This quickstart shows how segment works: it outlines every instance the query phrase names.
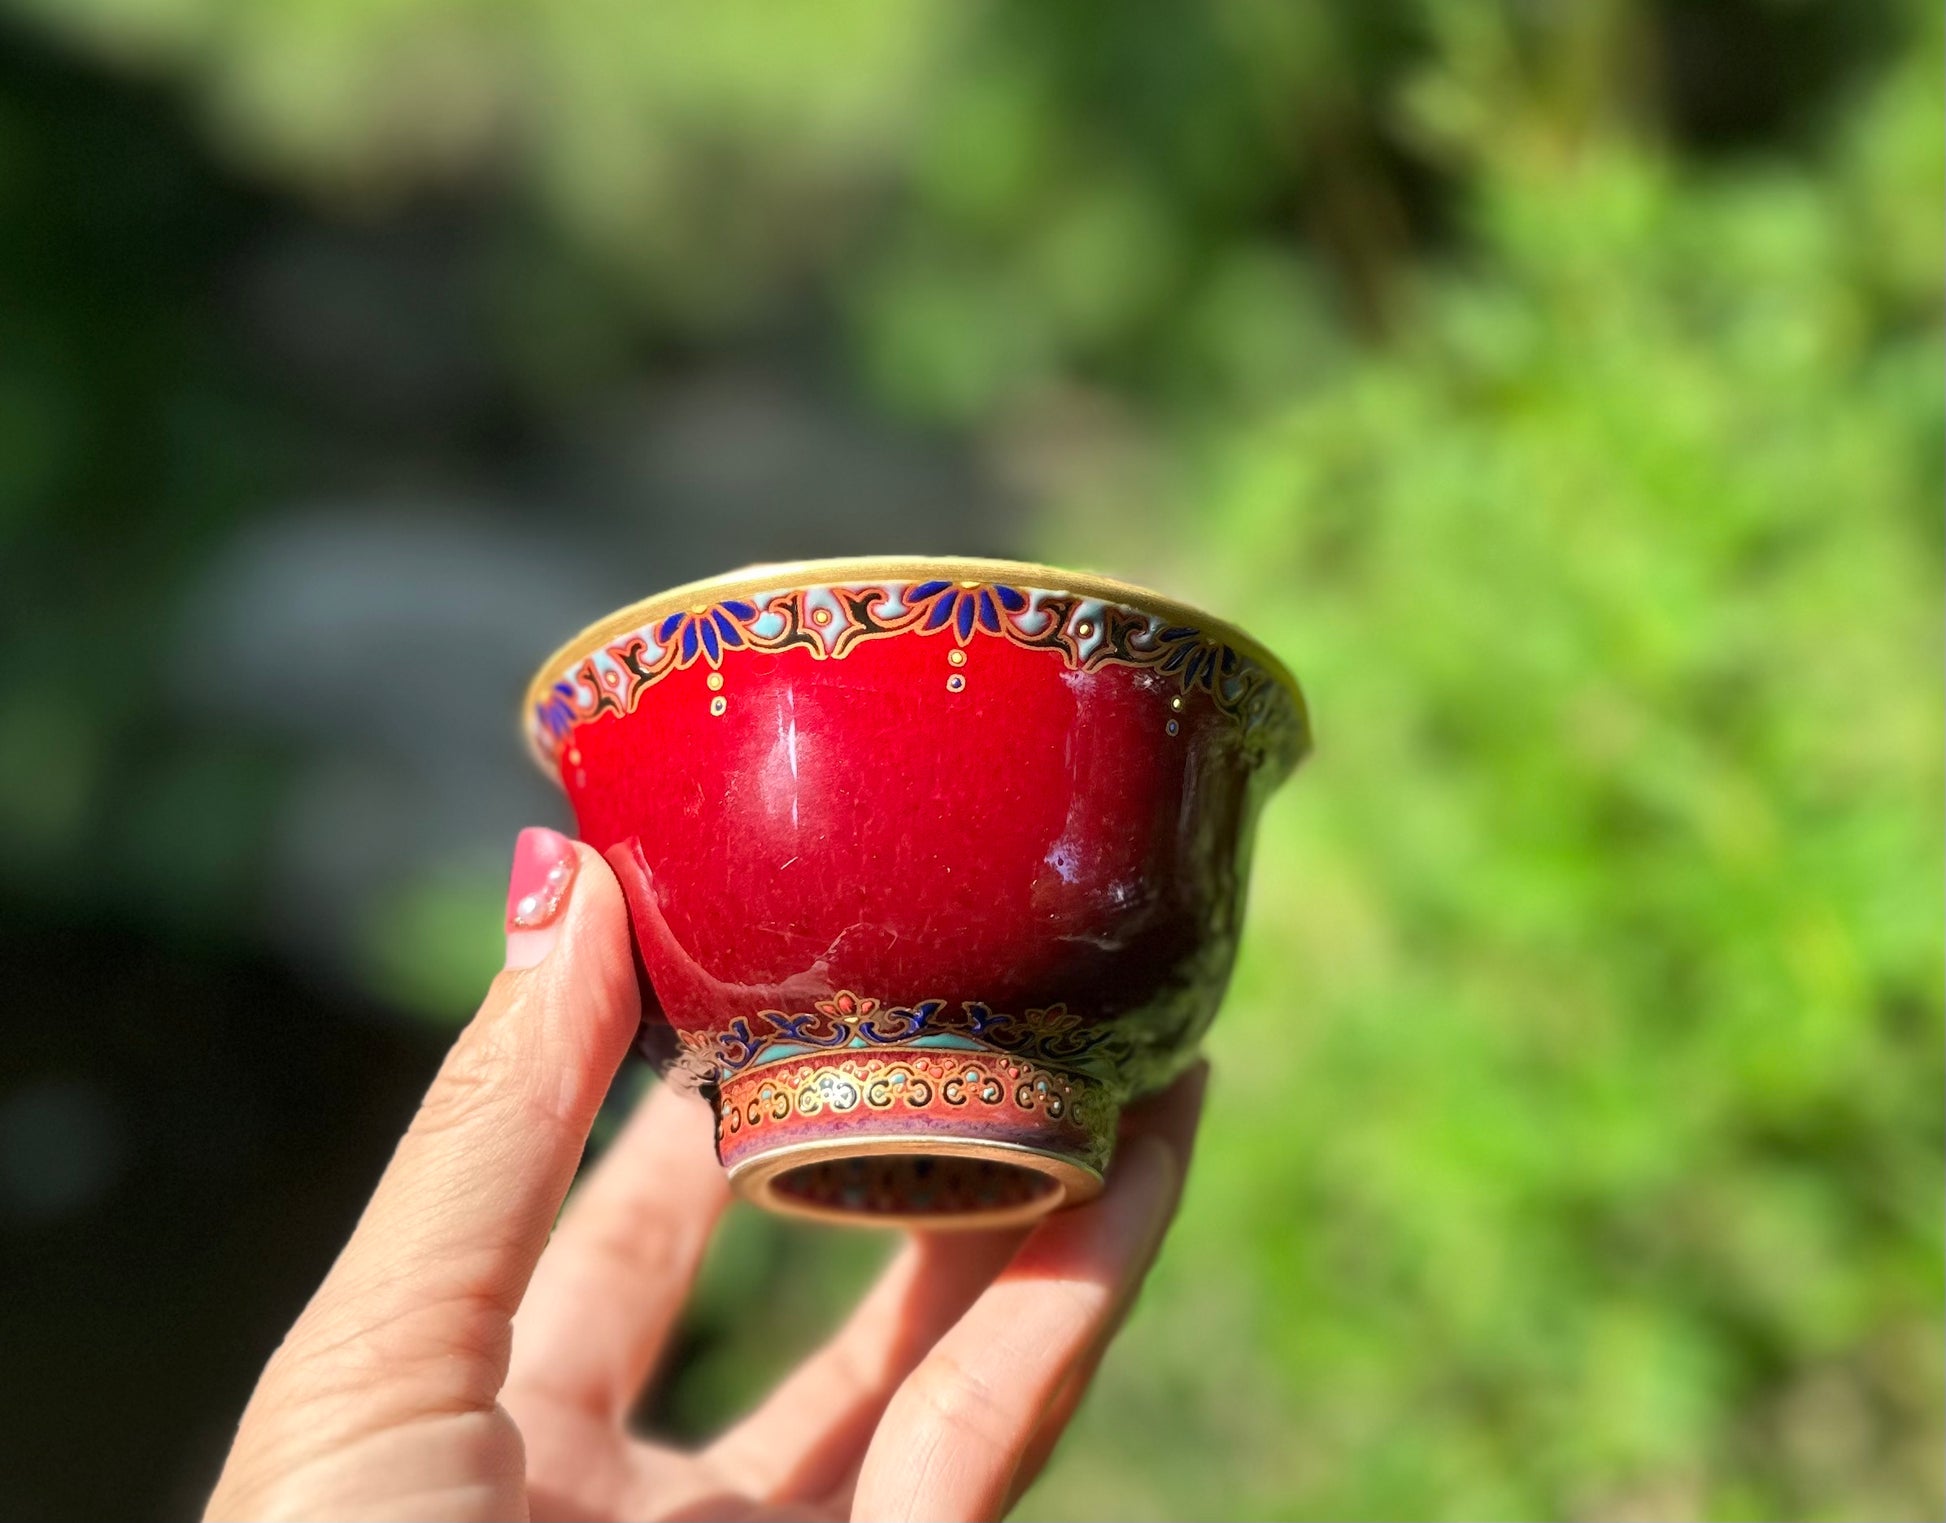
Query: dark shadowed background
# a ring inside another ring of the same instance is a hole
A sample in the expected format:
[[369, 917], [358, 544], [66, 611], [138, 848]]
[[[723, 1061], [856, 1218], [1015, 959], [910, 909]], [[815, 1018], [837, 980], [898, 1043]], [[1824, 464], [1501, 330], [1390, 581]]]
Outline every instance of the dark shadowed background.
[[[502, 874], [516, 828], [566, 816], [517, 743], [515, 701], [535, 661], [587, 620], [665, 585], [759, 559], [905, 549], [1031, 555], [1132, 576], [1229, 613], [1283, 653], [1311, 689], [1321, 749], [1265, 820], [1245, 960], [1214, 1040], [1211, 1106], [1182, 1221], [1096, 1391], [1024, 1517], [1938, 1517], [1942, 1482], [1942, 89], [1938, 7], [1899, 0], [1228, 0], [1207, 4], [455, 0], [3, 0], [0, 11], [0, 1512], [36, 1520], [179, 1516], [197, 1509], [257, 1369], [329, 1261], [439, 1056], [497, 964]], [[887, 1245], [740, 1213], [729, 1224], [648, 1419], [704, 1434], [819, 1338]]]

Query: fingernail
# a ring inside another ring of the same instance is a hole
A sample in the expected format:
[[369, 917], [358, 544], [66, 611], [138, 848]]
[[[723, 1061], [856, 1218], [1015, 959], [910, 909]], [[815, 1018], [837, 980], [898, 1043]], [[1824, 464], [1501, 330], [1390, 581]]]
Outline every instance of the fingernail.
[[525, 828], [517, 839], [510, 878], [506, 911], [507, 951], [505, 966], [513, 970], [537, 965], [551, 949], [559, 934], [559, 916], [571, 890], [578, 862], [573, 842], [557, 831], [540, 827]]

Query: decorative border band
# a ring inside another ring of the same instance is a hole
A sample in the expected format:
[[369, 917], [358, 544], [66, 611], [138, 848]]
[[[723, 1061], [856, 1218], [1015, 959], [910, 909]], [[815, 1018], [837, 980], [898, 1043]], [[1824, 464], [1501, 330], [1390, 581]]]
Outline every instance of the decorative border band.
[[724, 1159], [787, 1144], [814, 1132], [850, 1131], [879, 1123], [917, 1130], [1002, 1132], [1027, 1139], [1100, 1170], [1111, 1153], [1117, 1108], [1105, 1085], [1003, 1053], [972, 1057], [960, 1053], [907, 1048], [861, 1054], [830, 1053], [749, 1071], [721, 1085], [717, 1096], [718, 1148]]
[[880, 1000], [844, 990], [814, 1002], [810, 1011], [765, 1010], [734, 1020], [723, 1032], [677, 1032], [684, 1051], [700, 1065], [711, 1067], [722, 1084], [749, 1070], [829, 1051], [896, 1047], [984, 1055], [1005, 1055], [1112, 1084], [1131, 1053], [1127, 1039], [1111, 1028], [1086, 1024], [1060, 1004], [1015, 1015], [995, 1012], [983, 1002], [927, 999], [910, 1006], [884, 1006]]
[[715, 669], [733, 652], [802, 649], [818, 660], [840, 659], [861, 643], [906, 633], [949, 638], [962, 647], [981, 637], [1058, 654], [1073, 670], [1092, 670], [1111, 665], [1149, 668], [1175, 680], [1183, 694], [1202, 691], [1262, 749], [1286, 749], [1293, 762], [1304, 748], [1304, 721], [1292, 688], [1235, 646], [1196, 627], [1104, 599], [986, 580], [933, 578], [917, 581], [882, 580], [793, 587], [726, 597], [669, 612], [574, 658], [533, 694], [527, 727], [537, 756], [550, 765], [573, 727], [607, 713], [628, 714], [661, 678], [701, 662]]

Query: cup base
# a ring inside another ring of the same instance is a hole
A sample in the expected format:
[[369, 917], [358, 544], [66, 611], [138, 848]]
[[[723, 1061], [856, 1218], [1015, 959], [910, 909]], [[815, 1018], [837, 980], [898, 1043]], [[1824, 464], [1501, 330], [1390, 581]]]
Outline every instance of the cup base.
[[729, 1172], [730, 1183], [740, 1196], [770, 1211], [823, 1221], [932, 1230], [990, 1230], [1028, 1224], [1058, 1209], [1094, 1198], [1102, 1190], [1102, 1173], [1074, 1159], [1014, 1143], [942, 1136], [880, 1136], [858, 1135], [788, 1145], [739, 1161]]
[[931, 1229], [988, 1228], [1024, 1223], [1100, 1194], [1119, 1109], [1103, 1082], [1002, 1051], [969, 1048], [838, 1048], [760, 1064], [720, 1079], [716, 1097], [718, 1153], [737, 1192], [767, 1209], [825, 1220]]

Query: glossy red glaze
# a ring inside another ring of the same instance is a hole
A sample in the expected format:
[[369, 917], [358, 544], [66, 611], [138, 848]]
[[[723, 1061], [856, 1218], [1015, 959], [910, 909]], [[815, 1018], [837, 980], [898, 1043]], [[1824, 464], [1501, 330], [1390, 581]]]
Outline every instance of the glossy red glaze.
[[[1106, 1098], [1087, 1112], [1042, 1116], [1029, 1088], [981, 1107], [935, 1096], [928, 1111], [886, 1099], [878, 1112], [812, 1108], [764, 1131], [763, 1138], [823, 1138], [865, 1126], [876, 1136], [937, 1131], [1059, 1153], [1096, 1172], [1105, 1161], [1106, 1137], [1091, 1153], [1071, 1136], [1084, 1123], [1112, 1137], [1113, 1105], [1159, 1086], [1187, 1063], [1220, 998], [1233, 959], [1255, 813], [1290, 761], [1202, 688], [1152, 663], [1079, 663], [1058, 649], [976, 631], [971, 639], [915, 626], [829, 652], [821, 646], [722, 649], [719, 662], [671, 663], [623, 703], [601, 703], [556, 728], [555, 761], [584, 838], [606, 854], [627, 893], [644, 980], [646, 1046], [665, 1055], [718, 1042], [741, 1064], [739, 1041], [800, 1013], [828, 1035], [838, 1007], [867, 1019], [878, 1002], [883, 1044], [913, 1008], [929, 1001], [968, 1025], [959, 1047], [976, 1047], [984, 1011], [1114, 1036], [1072, 1067]], [[719, 1135], [727, 1164], [759, 1145], [729, 1107]], [[756, 1093], [727, 1061], [720, 1072], [747, 1099]]]
[[627, 718], [609, 716], [578, 728], [561, 772], [584, 838], [609, 855], [624, 879], [656, 1004], [677, 1029], [719, 1030], [737, 1016], [851, 990], [894, 1003], [974, 999], [1006, 1011], [1060, 1004], [1090, 1020], [1133, 1013], [1227, 969], [1241, 885], [1237, 846], [1248, 815], [1249, 776], [1235, 726], [1197, 694], [1173, 712], [1174, 683], [1141, 668], [1072, 672], [1046, 652], [986, 640], [969, 649], [965, 668], [947, 665], [951, 641], [914, 635], [861, 645], [836, 662], [799, 650], [731, 656], [718, 694], [701, 664], [665, 677]]

